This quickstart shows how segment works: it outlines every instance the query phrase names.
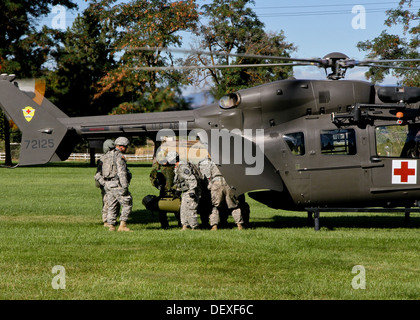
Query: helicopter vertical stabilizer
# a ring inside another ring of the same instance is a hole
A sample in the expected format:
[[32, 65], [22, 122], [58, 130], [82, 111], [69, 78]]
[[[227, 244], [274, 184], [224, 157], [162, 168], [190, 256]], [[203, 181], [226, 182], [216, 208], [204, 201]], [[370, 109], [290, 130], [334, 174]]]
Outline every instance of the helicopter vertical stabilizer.
[[58, 120], [58, 117], [67, 117], [63, 112], [45, 98], [40, 101], [36, 99], [32, 99], [29, 95], [19, 89], [16, 83], [12, 82], [14, 77], [2, 75], [0, 79], [0, 106], [4, 111], [8, 119], [12, 119], [22, 132], [22, 136], [19, 160], [18, 166], [43, 164], [52, 161], [58, 161], [67, 159], [74, 146], [78, 141], [78, 137]]

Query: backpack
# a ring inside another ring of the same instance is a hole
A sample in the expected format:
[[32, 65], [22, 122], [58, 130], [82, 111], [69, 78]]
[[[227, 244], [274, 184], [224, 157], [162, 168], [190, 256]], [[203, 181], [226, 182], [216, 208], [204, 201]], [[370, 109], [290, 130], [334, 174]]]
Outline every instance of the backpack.
[[113, 178], [117, 176], [117, 167], [114, 155], [114, 152], [110, 151], [103, 155], [101, 159], [102, 161], [102, 176], [107, 179], [109, 179]]

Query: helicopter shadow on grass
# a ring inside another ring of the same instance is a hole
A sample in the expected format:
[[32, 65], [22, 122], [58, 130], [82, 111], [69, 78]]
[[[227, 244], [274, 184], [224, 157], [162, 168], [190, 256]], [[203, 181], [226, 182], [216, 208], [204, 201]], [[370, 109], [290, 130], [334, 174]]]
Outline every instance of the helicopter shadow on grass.
[[[351, 215], [351, 214], [331, 216], [322, 216], [322, 212], [320, 215], [319, 222], [321, 230], [324, 229], [333, 230], [339, 228], [350, 228], [384, 229], [407, 228], [420, 228], [420, 216], [411, 216], [407, 219], [404, 215], [383, 216], [377, 215], [373, 216], [365, 215]], [[287, 216], [277, 215], [269, 219], [263, 219], [251, 220], [250, 224], [250, 228], [302, 228], [314, 228], [315, 223], [313, 218], [301, 216]]]
[[[349, 214], [325, 215], [323, 216], [321, 211], [319, 221], [321, 230], [324, 229], [332, 230], [340, 228], [345, 228], [386, 229], [409, 228], [420, 229], [420, 215], [412, 213], [408, 219], [403, 214], [387, 215], [356, 215]], [[309, 217], [301, 214], [296, 216], [292, 215], [276, 215], [270, 218], [253, 218], [251, 213], [250, 221], [245, 227], [248, 229], [258, 229], [262, 228], [275, 229], [300, 228], [314, 228], [314, 221], [313, 217]], [[131, 224], [145, 225], [149, 229], [160, 229], [159, 216], [158, 212], [152, 212], [146, 209], [132, 211], [129, 222]], [[232, 229], [237, 228], [230, 215], [226, 221], [220, 223], [220, 229]], [[176, 218], [174, 213], [167, 213], [169, 225], [168, 229], [179, 228]], [[209, 227], [202, 224], [200, 224], [201, 229], [208, 229]]]
[[[142, 209], [140, 210], [136, 210], [131, 213], [129, 223], [131, 224], [144, 225], [148, 229], [162, 229], [159, 220], [159, 211], [150, 211], [146, 209]], [[174, 228], [179, 228], [176, 218], [174, 213], [169, 212], [167, 215], [169, 226], [168, 230]]]
[[[420, 229], [420, 216], [410, 216], [408, 220], [402, 215], [388, 216], [370, 216], [366, 215], [360, 216], [343, 215], [341, 216], [328, 216], [320, 217], [320, 224], [321, 230], [324, 229], [332, 230], [340, 228], [386, 229], [411, 228]], [[258, 229], [262, 228], [275, 229], [300, 228], [314, 228], [314, 219], [301, 216], [285, 216], [277, 215], [270, 218], [260, 218], [252, 219], [246, 226], [247, 229]], [[130, 218], [130, 224], [134, 224], [149, 225], [147, 229], [160, 229], [160, 225], [158, 216], [158, 212], [152, 212], [145, 209], [133, 211]], [[168, 213], [169, 229], [178, 228], [177, 221], [173, 213]], [[233, 229], [237, 227], [232, 221], [228, 220], [220, 225], [220, 229]], [[208, 229], [208, 227], [200, 225], [202, 229]]]

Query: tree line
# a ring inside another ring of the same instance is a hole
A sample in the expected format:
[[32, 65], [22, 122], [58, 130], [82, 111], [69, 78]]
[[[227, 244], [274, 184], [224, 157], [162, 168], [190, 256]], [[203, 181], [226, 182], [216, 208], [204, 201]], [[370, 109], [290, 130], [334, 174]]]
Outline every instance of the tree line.
[[[290, 57], [297, 47], [288, 41], [283, 31], [275, 32], [265, 31], [265, 27], [252, 8], [256, 3], [252, 0], [220, 0], [206, 1], [201, 7], [196, 0], [128, 0], [123, 2], [115, 0], [87, 0], [88, 5], [67, 29], [61, 30], [39, 25], [40, 19], [50, 13], [53, 5], [61, 5], [70, 10], [77, 10], [77, 5], [74, 0], [1, 0], [0, 5], [0, 73], [14, 73], [20, 78], [43, 78], [46, 84], [45, 96], [70, 116], [81, 116], [188, 109], [191, 102], [183, 94], [183, 89], [191, 85], [210, 88], [211, 93], [216, 99], [229, 92], [292, 76], [293, 72], [290, 67], [247, 68], [152, 71], [140, 70], [139, 66], [156, 67], [176, 65], [245, 64], [260, 62], [250, 58], [192, 53], [184, 57], [173, 52], [139, 50], [145, 47], [193, 48], [199, 51], [285, 56]], [[376, 38], [359, 43], [359, 49], [367, 52], [369, 58], [419, 58], [419, 25], [411, 26], [419, 20], [419, 13], [410, 12], [411, 0], [402, 0], [396, 9], [389, 10], [387, 24], [401, 24], [404, 28], [404, 38], [384, 32]], [[0, 140], [6, 139], [9, 123], [12, 129], [12, 139], [19, 141], [18, 129], [6, 120], [0, 127]], [[406, 72], [397, 74], [408, 84], [415, 85], [420, 83], [418, 74]], [[381, 81], [388, 71], [372, 70], [366, 75], [374, 81]]]

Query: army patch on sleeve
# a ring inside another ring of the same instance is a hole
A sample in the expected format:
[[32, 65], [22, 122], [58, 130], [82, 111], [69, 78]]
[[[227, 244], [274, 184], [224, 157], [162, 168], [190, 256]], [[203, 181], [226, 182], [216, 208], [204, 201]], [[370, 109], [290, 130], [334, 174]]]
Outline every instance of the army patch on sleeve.
[[184, 170], [184, 174], [186, 175], [190, 175], [191, 173], [189, 169], [187, 168], [185, 169]]

